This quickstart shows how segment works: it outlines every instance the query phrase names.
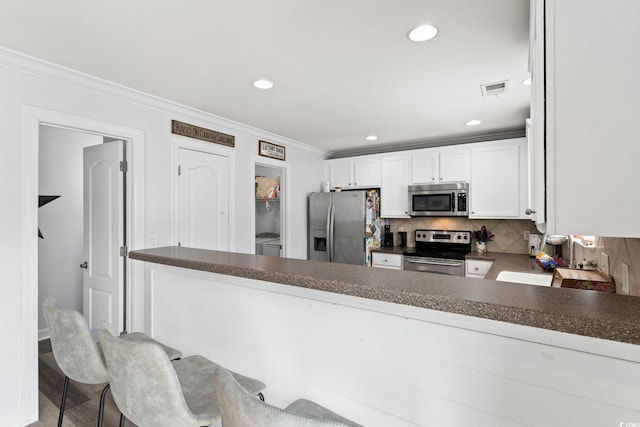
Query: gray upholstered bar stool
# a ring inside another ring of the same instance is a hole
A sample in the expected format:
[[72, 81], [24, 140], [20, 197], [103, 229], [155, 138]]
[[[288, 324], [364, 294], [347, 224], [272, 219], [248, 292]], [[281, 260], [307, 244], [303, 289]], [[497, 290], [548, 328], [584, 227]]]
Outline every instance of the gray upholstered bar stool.
[[326, 427], [331, 426], [338, 427], [363, 427], [351, 421], [320, 405], [305, 399], [298, 399], [284, 409], [277, 408], [255, 398], [245, 391], [229, 372], [219, 368], [214, 377], [215, 386], [218, 397], [222, 421], [222, 427]]
[[[112, 395], [121, 413], [139, 427], [191, 427], [208, 426], [220, 417], [220, 413], [213, 378], [215, 372], [222, 368], [202, 356], [190, 356], [171, 362], [158, 344], [150, 342], [135, 342], [112, 336], [107, 330], [101, 329], [100, 338], [103, 346]], [[234, 373], [234, 377], [248, 393], [256, 395], [266, 386], [260, 381]], [[125, 424], [122, 416], [120, 426]]]
[[[62, 425], [68, 388], [69, 379], [86, 384], [106, 384], [101, 394], [98, 417], [98, 426], [102, 426], [104, 403], [104, 399], [109, 388], [107, 372], [103, 354], [99, 344], [95, 342], [84, 316], [76, 310], [64, 309], [59, 308], [55, 299], [47, 298], [43, 305], [43, 313], [49, 329], [52, 351], [56, 362], [65, 376], [58, 422], [58, 427]], [[128, 340], [150, 342], [155, 342], [151, 337], [142, 333], [131, 333], [122, 336]], [[182, 356], [181, 352], [170, 347], [160, 344], [170, 359], [177, 359]]]

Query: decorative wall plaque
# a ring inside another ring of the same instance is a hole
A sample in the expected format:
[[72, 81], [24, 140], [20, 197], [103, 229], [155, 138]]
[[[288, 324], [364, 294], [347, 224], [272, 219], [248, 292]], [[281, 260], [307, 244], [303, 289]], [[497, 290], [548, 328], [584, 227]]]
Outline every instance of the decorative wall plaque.
[[285, 161], [286, 147], [282, 146], [265, 141], [259, 139], [259, 155], [276, 159]]
[[229, 147], [235, 147], [235, 138], [234, 136], [211, 130], [197, 126], [174, 120], [172, 120], [172, 133], [175, 134], [201, 140], [208, 142], [219, 144]]

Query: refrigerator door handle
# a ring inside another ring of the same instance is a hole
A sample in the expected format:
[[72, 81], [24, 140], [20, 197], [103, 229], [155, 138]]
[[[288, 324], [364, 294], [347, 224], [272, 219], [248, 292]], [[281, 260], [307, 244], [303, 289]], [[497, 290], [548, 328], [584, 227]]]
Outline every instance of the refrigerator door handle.
[[329, 248], [330, 258], [330, 262], [335, 262], [335, 243], [334, 239], [335, 223], [335, 205], [332, 204], [330, 207], [330, 239]]
[[327, 248], [328, 260], [329, 262], [333, 261], [331, 259], [331, 209], [332, 205], [330, 203], [327, 208], [326, 232], [326, 244]]

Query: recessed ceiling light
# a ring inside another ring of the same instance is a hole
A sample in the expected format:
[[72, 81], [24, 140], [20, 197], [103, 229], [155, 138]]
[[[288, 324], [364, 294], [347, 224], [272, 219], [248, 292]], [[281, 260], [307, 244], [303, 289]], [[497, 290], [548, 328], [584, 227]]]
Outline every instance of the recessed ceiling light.
[[481, 124], [482, 122], [479, 120], [471, 120], [467, 122], [464, 124], [467, 126], [476, 126]]
[[438, 34], [438, 30], [435, 26], [429, 25], [423, 25], [415, 28], [408, 33], [408, 38], [413, 41], [417, 42], [421, 42], [429, 40], [433, 38]]
[[274, 87], [274, 85], [271, 81], [263, 79], [252, 82], [254, 86], [255, 87], [261, 89], [270, 89]]
[[529, 76], [529, 78], [524, 79], [522, 82], [523, 85], [527, 85], [527, 86], [531, 85], [532, 81], [532, 80]]
[[371, 135], [366, 137], [366, 140], [370, 141], [374, 141], [378, 139], [378, 137], [374, 135]]

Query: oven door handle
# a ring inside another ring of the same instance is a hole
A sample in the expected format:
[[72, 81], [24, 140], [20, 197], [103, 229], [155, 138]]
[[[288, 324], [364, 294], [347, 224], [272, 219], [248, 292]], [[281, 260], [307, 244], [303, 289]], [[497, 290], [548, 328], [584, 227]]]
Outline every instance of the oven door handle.
[[405, 261], [409, 263], [419, 264], [432, 265], [446, 266], [455, 267], [459, 267], [463, 265], [462, 262], [456, 263], [450, 263], [433, 261], [421, 260], [413, 258], [412, 259], [406, 258], [405, 257]]

